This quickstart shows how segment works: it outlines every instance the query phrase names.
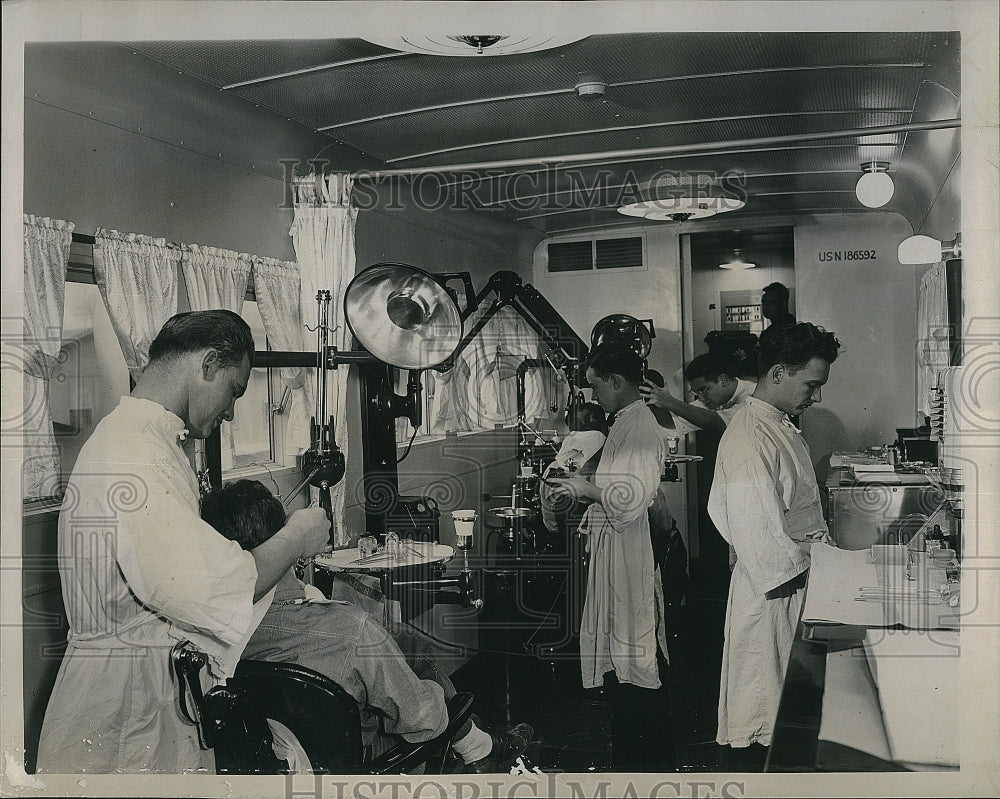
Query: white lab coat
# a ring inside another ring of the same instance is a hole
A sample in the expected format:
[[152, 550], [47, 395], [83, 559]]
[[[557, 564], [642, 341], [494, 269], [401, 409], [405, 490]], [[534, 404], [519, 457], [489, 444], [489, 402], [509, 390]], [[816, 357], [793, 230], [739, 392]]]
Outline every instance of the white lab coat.
[[816, 541], [828, 541], [828, 530], [821, 510], [819, 492], [807, 445], [787, 416], [766, 402], [750, 396], [730, 422], [721, 440], [708, 509], [719, 532], [735, 549], [738, 557], [731, 580], [726, 614], [717, 743], [741, 748], [756, 743], [769, 746], [802, 599], [801, 589], [786, 597], [766, 599], [764, 595], [809, 569], [808, 547]]
[[257, 574], [253, 556], [200, 520], [196, 479], [180, 443], [188, 435], [180, 418], [153, 401], [124, 397], [118, 407], [101, 421], [79, 455], [60, 514], [58, 547], [63, 597], [69, 623], [68, 644], [45, 715], [38, 752], [38, 770], [57, 773], [168, 772], [205, 769], [214, 772], [214, 754], [199, 747], [196, 729], [179, 713], [176, 682], [170, 670], [169, 651], [178, 640], [190, 640], [209, 656], [208, 686], [232, 674], [247, 640], [271, 602], [273, 591], [256, 603], [252, 602]]
[[582, 678], [584, 688], [601, 687], [605, 672], [614, 670], [619, 681], [645, 688], [659, 688], [656, 658], [657, 646], [653, 556], [649, 533], [648, 511], [659, 485], [667, 446], [656, 419], [641, 400], [620, 410], [608, 435], [593, 482], [602, 489], [602, 500], [589, 507], [579, 528], [587, 534], [590, 558], [587, 589], [580, 636]]

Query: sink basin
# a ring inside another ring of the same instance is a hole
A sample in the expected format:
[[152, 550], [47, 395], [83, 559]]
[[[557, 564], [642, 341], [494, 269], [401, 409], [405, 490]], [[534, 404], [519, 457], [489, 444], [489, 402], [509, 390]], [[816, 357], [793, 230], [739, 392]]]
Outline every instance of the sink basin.
[[524, 520], [534, 516], [535, 512], [533, 509], [525, 507], [509, 507], [503, 507], [491, 508], [488, 512], [493, 516], [505, 521], [516, 520]]

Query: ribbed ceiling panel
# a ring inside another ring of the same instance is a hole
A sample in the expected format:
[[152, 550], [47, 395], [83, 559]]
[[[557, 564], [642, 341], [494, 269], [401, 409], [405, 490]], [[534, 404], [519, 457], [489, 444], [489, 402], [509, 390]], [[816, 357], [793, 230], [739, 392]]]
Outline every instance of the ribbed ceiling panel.
[[[592, 133], [586, 135], [549, 138], [544, 140], [486, 145], [398, 162], [400, 166], [429, 166], [513, 159], [541, 158], [554, 159], [560, 156], [625, 150], [712, 143], [777, 136], [791, 136], [907, 122], [907, 116], [902, 114], [837, 113], [829, 114], [705, 122], [686, 125]], [[373, 134], [365, 138], [369, 152], [380, 157], [385, 155], [376, 149], [379, 138]], [[880, 137], [901, 140], [901, 135]], [[343, 137], [350, 143], [353, 137]]]
[[170, 65], [192, 76], [218, 87], [280, 74], [384, 54], [390, 51], [361, 39], [325, 39], [321, 40], [213, 41], [147, 41], [127, 43], [133, 50]]
[[[270, 109], [295, 122], [320, 130], [392, 167], [407, 168], [594, 154], [587, 164], [538, 178], [538, 170], [511, 184], [519, 199], [599, 183], [638, 186], [646, 192], [650, 181], [670, 171], [710, 185], [733, 173], [746, 174], [747, 208], [724, 216], [738, 225], [738, 216], [859, 209], [853, 190], [863, 160], [887, 161], [893, 173], [906, 174], [903, 134], [880, 134], [811, 141], [795, 137], [934, 119], [957, 113], [927, 99], [958, 95], [959, 40], [955, 33], [909, 32], [655, 33], [596, 35], [564, 47], [531, 54], [484, 58], [454, 58], [398, 54], [362, 40], [137, 42], [130, 46], [136, 51], [219, 88], [252, 81], [228, 90], [231, 95]], [[611, 209], [593, 207], [525, 220], [524, 224], [546, 231], [635, 224]], [[694, 147], [694, 151], [618, 160], [602, 153], [673, 146]], [[603, 100], [582, 101], [572, 87], [585, 75], [608, 84]], [[794, 140], [739, 147], [739, 140], [790, 137]], [[697, 151], [699, 145], [729, 142], [725, 151]], [[506, 207], [507, 217], [537, 216]], [[506, 191], [504, 177], [496, 185]]]

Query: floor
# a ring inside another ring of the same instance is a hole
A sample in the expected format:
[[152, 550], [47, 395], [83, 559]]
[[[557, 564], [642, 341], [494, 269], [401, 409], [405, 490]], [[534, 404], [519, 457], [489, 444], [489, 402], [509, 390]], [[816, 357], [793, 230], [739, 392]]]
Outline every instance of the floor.
[[[531, 649], [541, 639], [530, 626], [481, 639], [481, 653], [452, 676], [457, 688], [476, 694], [476, 711], [486, 729], [505, 730], [522, 721], [534, 726], [535, 739], [526, 752], [532, 764], [544, 771], [595, 772], [611, 770], [610, 710], [603, 689], [582, 689], [579, 664], [572, 645], [554, 651]], [[692, 562], [691, 567], [692, 586], [680, 611], [676, 633], [670, 638], [671, 660], [662, 691], [666, 691], [678, 770], [696, 772], [731, 771], [728, 749], [714, 744], [726, 596], [729, 574], [726, 565]], [[525, 654], [525, 641], [534, 654]]]

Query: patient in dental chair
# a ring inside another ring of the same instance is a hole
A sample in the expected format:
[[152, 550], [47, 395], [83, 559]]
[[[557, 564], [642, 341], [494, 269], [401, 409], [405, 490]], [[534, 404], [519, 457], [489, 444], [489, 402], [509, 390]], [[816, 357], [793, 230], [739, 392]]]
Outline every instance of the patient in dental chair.
[[608, 430], [605, 411], [596, 403], [591, 402], [572, 406], [567, 411], [567, 422], [570, 429], [556, 457], [543, 473], [539, 496], [543, 522], [549, 533], [558, 533], [560, 516], [565, 516], [574, 502], [566, 494], [553, 491], [545, 482], [546, 478], [564, 475], [568, 472], [575, 472], [590, 478], [595, 470]]
[[[305, 586], [291, 570], [277, 583], [274, 600], [244, 651], [244, 658], [295, 663], [314, 670], [334, 680], [358, 702], [362, 718], [362, 735], [368, 760], [391, 748], [397, 736], [408, 742], [423, 742], [441, 734], [449, 723], [446, 702], [457, 692], [449, 677], [437, 668], [428, 645], [415, 635], [400, 637], [409, 652], [405, 653], [373, 613], [351, 603], [327, 600], [314, 586]], [[283, 506], [260, 481], [238, 480], [202, 497], [201, 516], [224, 536], [239, 543], [245, 549], [252, 549], [269, 538], [286, 523]], [[465, 764], [466, 773], [506, 773], [534, 736], [530, 725], [518, 724], [510, 733], [488, 734], [469, 719], [452, 738], [452, 748]]]

